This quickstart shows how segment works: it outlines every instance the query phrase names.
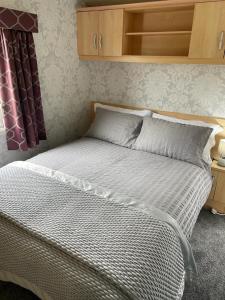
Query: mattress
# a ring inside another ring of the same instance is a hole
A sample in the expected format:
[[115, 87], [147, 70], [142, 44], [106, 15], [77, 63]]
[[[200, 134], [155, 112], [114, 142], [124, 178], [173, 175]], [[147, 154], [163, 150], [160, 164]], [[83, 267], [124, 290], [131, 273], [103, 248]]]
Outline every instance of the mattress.
[[143, 209], [153, 206], [167, 213], [175, 219], [180, 226], [187, 238], [190, 238], [192, 232], [200, 211], [205, 203], [211, 190], [212, 180], [211, 174], [208, 168], [201, 168], [193, 164], [141, 151], [137, 151], [92, 138], [83, 138], [75, 142], [62, 146], [39, 155], [29, 160], [29, 162], [50, 168], [72, 176], [87, 180], [92, 183], [111, 191], [111, 193], [117, 197], [123, 197], [133, 200], [133, 205], [137, 206]]

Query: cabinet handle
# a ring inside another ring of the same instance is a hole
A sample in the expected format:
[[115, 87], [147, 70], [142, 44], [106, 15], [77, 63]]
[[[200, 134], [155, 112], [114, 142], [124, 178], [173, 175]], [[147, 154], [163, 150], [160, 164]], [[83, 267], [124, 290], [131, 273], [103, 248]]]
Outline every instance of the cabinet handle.
[[219, 50], [222, 50], [224, 46], [224, 37], [225, 33], [223, 30], [220, 35], [219, 44], [219, 48], [218, 46]]
[[102, 34], [99, 34], [99, 49], [102, 49]]
[[97, 36], [96, 32], [93, 36], [93, 46], [96, 50], [97, 48]]

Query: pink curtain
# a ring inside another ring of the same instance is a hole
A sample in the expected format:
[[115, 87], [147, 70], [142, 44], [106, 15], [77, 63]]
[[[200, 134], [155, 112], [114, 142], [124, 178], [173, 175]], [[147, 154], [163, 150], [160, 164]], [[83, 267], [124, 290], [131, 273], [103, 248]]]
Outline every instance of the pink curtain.
[[46, 137], [40, 88], [35, 48], [32, 32], [18, 31], [1, 28], [0, 31], [0, 97], [3, 107], [4, 121], [7, 137], [8, 150], [20, 150], [25, 151], [38, 145], [40, 140], [45, 140]]

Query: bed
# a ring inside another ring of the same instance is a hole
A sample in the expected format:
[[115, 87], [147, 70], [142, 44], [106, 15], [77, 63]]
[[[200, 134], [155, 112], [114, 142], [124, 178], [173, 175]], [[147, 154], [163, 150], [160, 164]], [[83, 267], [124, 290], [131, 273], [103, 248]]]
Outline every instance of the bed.
[[179, 224], [187, 237], [190, 237], [198, 215], [207, 198], [211, 187], [211, 176], [209, 171], [187, 163], [157, 155], [136, 151], [91, 138], [83, 138], [75, 142], [52, 150], [31, 159], [29, 162], [53, 169], [78, 178], [87, 180], [93, 184], [100, 186], [110, 191], [117, 197], [127, 198], [137, 202], [137, 206], [147, 207], [152, 205], [170, 214]]
[[41, 154], [24, 163], [17, 162], [3, 168], [0, 172], [1, 191], [0, 236], [0, 280], [11, 281], [31, 290], [42, 299], [181, 299], [184, 286], [185, 272], [192, 271], [192, 277], [195, 268], [190, 247], [188, 242], [200, 211], [205, 203], [211, 190], [212, 180], [210, 169], [160, 155], [131, 149], [90, 137], [84, 137], [76, 141]]

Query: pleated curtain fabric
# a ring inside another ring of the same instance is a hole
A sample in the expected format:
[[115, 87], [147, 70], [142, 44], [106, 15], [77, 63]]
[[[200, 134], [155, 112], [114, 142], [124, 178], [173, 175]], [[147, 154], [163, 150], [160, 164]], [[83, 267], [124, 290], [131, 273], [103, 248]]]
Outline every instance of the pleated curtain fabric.
[[40, 140], [46, 140], [46, 133], [44, 120], [42, 103], [35, 47], [32, 32], [4, 28], [0, 28], [0, 99], [2, 103], [7, 140], [8, 149], [25, 151], [38, 145]]

